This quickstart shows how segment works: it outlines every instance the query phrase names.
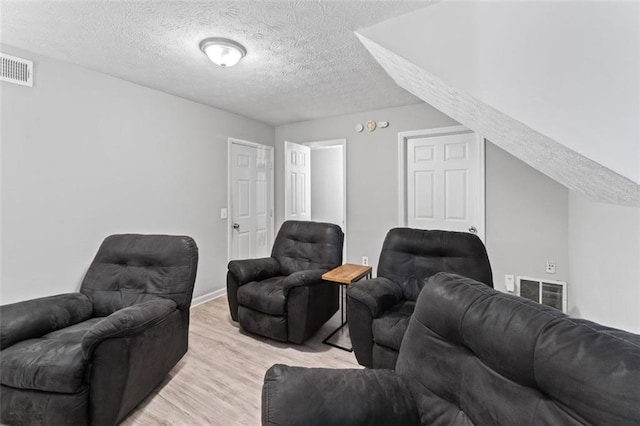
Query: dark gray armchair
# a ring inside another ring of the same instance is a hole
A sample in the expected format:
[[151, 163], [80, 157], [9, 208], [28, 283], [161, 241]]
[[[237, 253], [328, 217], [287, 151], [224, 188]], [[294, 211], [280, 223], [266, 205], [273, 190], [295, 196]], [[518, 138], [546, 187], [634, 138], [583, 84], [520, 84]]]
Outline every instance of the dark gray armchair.
[[313, 369], [275, 365], [266, 372], [262, 396], [262, 424], [266, 426], [331, 426], [444, 425], [461, 426], [484, 425], [601, 425], [636, 426], [640, 424], [640, 336], [581, 319], [571, 318], [556, 309], [494, 290], [479, 282], [450, 273], [440, 273], [433, 276], [421, 292], [402, 343], [395, 371], [380, 369]]
[[321, 275], [337, 266], [341, 265], [344, 235], [339, 226], [327, 223], [296, 221], [287, 221], [282, 224], [274, 243], [270, 258], [235, 260], [228, 263], [227, 292], [231, 317], [246, 331], [280, 341], [301, 344], [315, 333], [338, 309], [338, 285], [322, 281]]
[[63, 294], [0, 306], [1, 353], [1, 401], [0, 422], [12, 425], [113, 425], [120, 421], [159, 384], [187, 351], [188, 341], [189, 311], [198, 261], [198, 250], [194, 240], [188, 237], [157, 235], [112, 235], [103, 242], [82, 283], [79, 293]]
[[384, 241], [377, 269], [377, 278], [370, 280], [364, 280], [349, 286], [347, 290], [348, 301], [347, 305], [350, 335], [355, 354], [359, 364], [371, 368], [383, 368], [394, 369], [400, 346], [419, 294], [429, 277], [439, 272], [451, 272], [474, 279], [493, 288], [491, 266], [483, 243], [477, 236], [469, 233], [434, 230], [422, 230], [406, 228], [396, 228], [389, 231]]

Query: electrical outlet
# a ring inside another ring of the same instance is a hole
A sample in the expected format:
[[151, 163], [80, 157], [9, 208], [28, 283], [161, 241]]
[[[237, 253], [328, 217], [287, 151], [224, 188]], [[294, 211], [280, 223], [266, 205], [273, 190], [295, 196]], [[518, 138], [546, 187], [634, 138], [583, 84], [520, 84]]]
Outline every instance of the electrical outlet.
[[546, 264], [546, 273], [553, 274], [557, 273], [556, 272], [556, 265], [554, 261], [547, 261]]
[[515, 279], [514, 275], [509, 274], [505, 274], [505, 285], [507, 292], [513, 293], [515, 290]]
[[367, 266], [369, 265], [369, 261], [367, 256], [363, 256], [362, 259], [362, 265]]

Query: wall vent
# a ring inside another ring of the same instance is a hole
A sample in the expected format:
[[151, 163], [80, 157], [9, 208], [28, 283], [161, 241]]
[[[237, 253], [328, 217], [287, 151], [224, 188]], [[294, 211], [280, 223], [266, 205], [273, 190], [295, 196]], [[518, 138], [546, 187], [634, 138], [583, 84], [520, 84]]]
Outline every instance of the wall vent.
[[0, 53], [0, 80], [25, 86], [32, 87], [33, 85], [33, 62], [27, 60], [2, 53]]
[[533, 278], [523, 277], [517, 276], [517, 295], [557, 309], [567, 314], [567, 282], [555, 281]]

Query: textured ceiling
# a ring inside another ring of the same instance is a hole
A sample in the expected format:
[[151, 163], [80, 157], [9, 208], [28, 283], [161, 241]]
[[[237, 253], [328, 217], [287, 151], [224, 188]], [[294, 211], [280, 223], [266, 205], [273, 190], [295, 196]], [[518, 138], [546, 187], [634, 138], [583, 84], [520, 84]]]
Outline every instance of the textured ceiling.
[[[99, 1], [1, 1], [0, 8], [1, 39], [3, 43], [74, 64], [275, 125], [373, 109], [419, 103], [419, 99], [398, 87], [371, 56], [355, 36], [354, 31], [426, 6], [428, 2], [384, 1], [206, 1], [141, 1], [133, 2]], [[225, 69], [213, 65], [197, 47], [201, 39], [213, 36], [231, 38], [243, 44], [249, 50], [247, 55], [236, 67]]]
[[360, 34], [359, 38], [376, 59], [398, 84], [457, 121], [481, 135], [510, 153], [568, 188], [581, 193], [590, 199], [601, 202], [630, 206], [640, 206], [640, 185], [546, 136], [475, 98], [464, 91], [449, 85], [439, 78], [404, 58]]

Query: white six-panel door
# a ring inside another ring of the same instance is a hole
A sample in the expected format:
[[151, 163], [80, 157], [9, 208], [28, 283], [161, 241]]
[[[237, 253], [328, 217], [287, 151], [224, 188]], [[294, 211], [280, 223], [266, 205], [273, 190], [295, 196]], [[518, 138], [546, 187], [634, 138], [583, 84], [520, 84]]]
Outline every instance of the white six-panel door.
[[270, 226], [272, 222], [271, 195], [271, 176], [272, 172], [271, 151], [266, 147], [232, 142], [230, 158], [230, 208], [231, 244], [230, 255], [231, 259], [239, 259], [265, 257], [269, 255], [271, 232]]
[[310, 154], [311, 150], [309, 146], [294, 143], [285, 141], [285, 220], [311, 220], [311, 199], [310, 195], [311, 187], [311, 179], [310, 181], [311, 169]]
[[481, 186], [480, 182], [479, 139], [475, 133], [467, 133], [407, 138], [406, 166], [407, 200], [407, 225], [412, 228], [427, 229], [439, 229], [477, 233], [483, 231], [480, 197]]

